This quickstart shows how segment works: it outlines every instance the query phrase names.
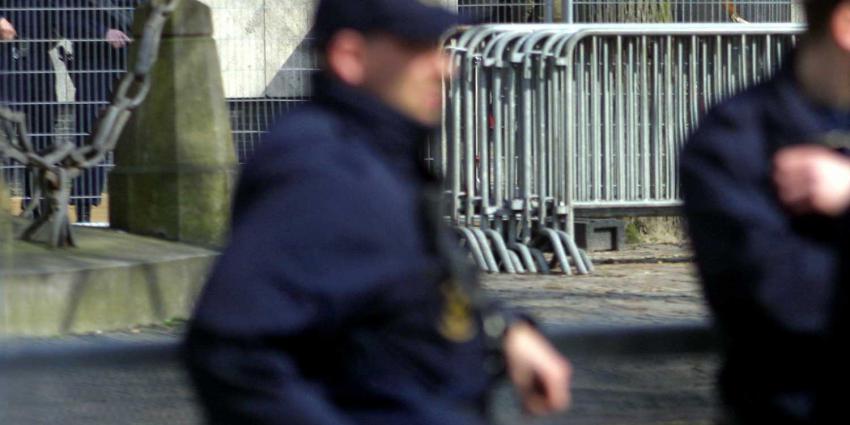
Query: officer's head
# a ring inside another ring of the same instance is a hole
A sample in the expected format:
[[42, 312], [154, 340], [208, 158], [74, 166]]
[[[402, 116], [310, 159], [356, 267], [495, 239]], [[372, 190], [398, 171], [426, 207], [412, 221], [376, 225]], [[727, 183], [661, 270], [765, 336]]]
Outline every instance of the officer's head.
[[419, 123], [431, 126], [438, 124], [441, 116], [442, 78], [448, 67], [448, 59], [439, 47], [440, 37], [459, 21], [456, 15], [439, 5], [437, 0], [322, 0], [319, 5], [314, 30], [322, 63], [323, 71], [346, 84], [367, 91], [398, 111]]
[[823, 42], [830, 43], [834, 43], [840, 50], [850, 53], [850, 0], [807, 0], [804, 4], [809, 28], [808, 35], [810, 40], [817, 43]]

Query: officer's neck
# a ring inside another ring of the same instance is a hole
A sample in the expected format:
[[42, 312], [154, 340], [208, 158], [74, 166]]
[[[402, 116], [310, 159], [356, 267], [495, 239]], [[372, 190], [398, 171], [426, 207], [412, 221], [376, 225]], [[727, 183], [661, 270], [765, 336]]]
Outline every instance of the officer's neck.
[[806, 94], [815, 101], [829, 107], [845, 110], [850, 110], [850, 53], [842, 50], [835, 44], [827, 40], [813, 40], [804, 41], [797, 52], [794, 66], [796, 76]]

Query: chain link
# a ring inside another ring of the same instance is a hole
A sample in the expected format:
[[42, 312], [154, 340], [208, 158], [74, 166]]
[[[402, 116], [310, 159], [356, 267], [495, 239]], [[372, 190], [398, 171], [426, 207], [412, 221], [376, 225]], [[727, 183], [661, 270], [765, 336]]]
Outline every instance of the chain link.
[[[67, 200], [70, 195], [71, 181], [87, 169], [98, 165], [115, 146], [134, 109], [141, 105], [151, 88], [150, 73], [157, 60], [163, 32], [167, 20], [183, 0], [161, 0], [152, 2], [152, 11], [145, 23], [142, 35], [139, 41], [134, 64], [122, 78], [114, 91], [112, 100], [101, 116], [95, 128], [85, 142], [79, 147], [68, 141], [54, 145], [43, 151], [36, 151], [29, 138], [26, 127], [26, 116], [22, 113], [13, 111], [5, 107], [0, 107], [0, 158], [9, 158], [22, 164], [37, 177], [38, 181], [33, 192], [33, 199], [40, 199], [43, 194], [49, 205], [46, 211], [41, 211], [41, 217], [25, 230], [22, 239], [30, 239], [40, 227], [49, 222], [61, 222], [58, 226], [54, 224], [49, 242], [51, 246], [74, 245], [67, 214]], [[22, 215], [29, 216], [39, 207], [39, 202], [31, 202]]]

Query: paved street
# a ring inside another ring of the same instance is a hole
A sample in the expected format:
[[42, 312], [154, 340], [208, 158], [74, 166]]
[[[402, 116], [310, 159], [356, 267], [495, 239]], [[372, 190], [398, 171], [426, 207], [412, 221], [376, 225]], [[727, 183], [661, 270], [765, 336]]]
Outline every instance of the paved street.
[[[521, 276], [493, 275], [484, 277], [485, 288], [497, 297], [534, 313], [546, 324], [566, 326], [605, 326], [692, 323], [706, 319], [695, 277], [686, 251], [674, 246], [658, 246], [609, 255], [597, 255], [597, 272], [588, 276]], [[183, 376], [173, 363], [114, 367], [104, 364], [84, 369], [60, 367], [49, 370], [18, 370], [7, 373], [0, 382], [0, 423], [11, 425], [34, 425], [62, 423], [66, 425], [197, 425], [200, 417], [192, 406], [192, 394], [185, 386]], [[711, 354], [615, 357], [595, 356], [571, 357], [575, 367], [575, 407], [568, 415], [532, 421], [521, 414], [508, 388], [500, 388], [495, 395], [495, 422], [500, 425], [526, 424], [633, 425], [710, 424], [715, 414], [711, 385], [717, 362]], [[90, 336], [75, 337], [70, 340], [90, 344], [120, 341], [173, 341], [178, 331], [172, 326]], [[61, 345], [69, 339], [40, 341], [42, 345]]]

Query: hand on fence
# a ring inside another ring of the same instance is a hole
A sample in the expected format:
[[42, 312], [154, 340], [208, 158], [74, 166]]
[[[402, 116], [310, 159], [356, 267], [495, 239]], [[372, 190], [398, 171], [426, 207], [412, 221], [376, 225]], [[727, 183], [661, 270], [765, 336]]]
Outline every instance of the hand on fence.
[[569, 362], [557, 352], [545, 338], [533, 327], [524, 323], [519, 323], [509, 329], [504, 341], [505, 355], [509, 375], [521, 398], [524, 408], [529, 412], [536, 415], [550, 414], [567, 409], [571, 402], [571, 392], [570, 387], [572, 368]]
[[131, 40], [124, 32], [117, 29], [110, 29], [106, 32], [105, 39], [112, 47], [116, 49], [125, 47]]
[[12, 23], [8, 20], [4, 18], [0, 18], [0, 40], [6, 41], [13, 40], [17, 37], [17, 33], [15, 28]]
[[795, 214], [821, 214], [829, 216], [837, 216], [843, 214], [850, 206], [850, 158], [827, 147], [814, 145], [804, 145], [786, 148], [779, 151], [774, 158], [774, 171], [773, 175], [779, 199], [788, 210]]

